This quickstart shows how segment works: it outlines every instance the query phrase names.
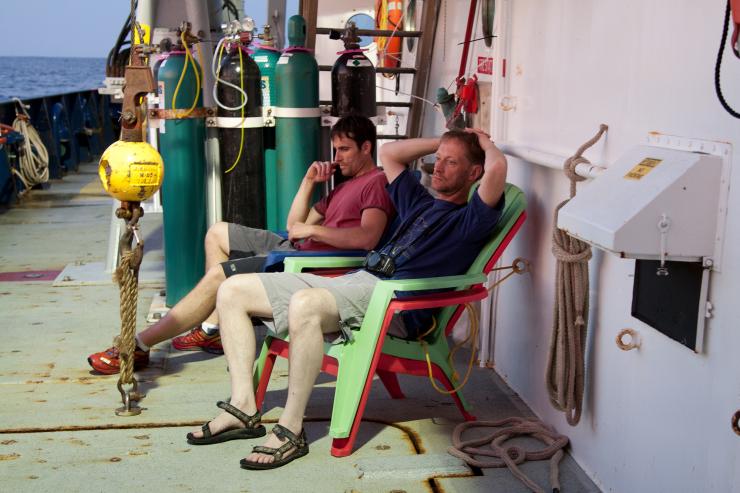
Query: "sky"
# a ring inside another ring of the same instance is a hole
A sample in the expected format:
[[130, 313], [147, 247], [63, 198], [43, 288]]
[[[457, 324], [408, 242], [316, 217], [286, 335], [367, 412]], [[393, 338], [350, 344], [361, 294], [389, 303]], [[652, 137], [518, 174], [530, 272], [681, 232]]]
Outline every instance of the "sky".
[[[4, 20], [0, 35], [0, 56], [31, 56], [86, 57], [105, 58], [112, 47], [130, 11], [130, 0], [1, 0], [0, 5], [0, 16]], [[247, 0], [247, 5], [257, 12], [247, 12], [262, 24], [266, 15], [265, 0]], [[289, 10], [297, 1], [288, 0]]]
[[130, 0], [2, 0], [1, 15], [5, 21], [0, 32], [0, 56], [36, 56], [89, 57], [104, 58], [112, 48], [130, 10]]

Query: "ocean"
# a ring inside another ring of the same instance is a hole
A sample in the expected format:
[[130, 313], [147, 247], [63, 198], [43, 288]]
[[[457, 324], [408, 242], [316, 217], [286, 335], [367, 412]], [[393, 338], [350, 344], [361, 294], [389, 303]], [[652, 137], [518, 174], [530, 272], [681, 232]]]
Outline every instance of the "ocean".
[[53, 95], [101, 87], [105, 74], [106, 59], [102, 58], [29, 57], [0, 57], [0, 102], [9, 100], [16, 96], [22, 99]]

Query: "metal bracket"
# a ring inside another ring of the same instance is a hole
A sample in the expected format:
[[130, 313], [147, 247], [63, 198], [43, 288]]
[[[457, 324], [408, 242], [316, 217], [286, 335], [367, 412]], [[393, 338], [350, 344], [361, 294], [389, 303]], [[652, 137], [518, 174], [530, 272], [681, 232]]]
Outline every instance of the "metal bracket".
[[188, 113], [188, 109], [148, 109], [148, 117], [152, 120], [167, 120], [190, 119], [203, 118], [215, 116], [216, 112], [215, 108], [205, 107], [197, 107]]
[[[336, 123], [339, 117], [331, 116], [331, 105], [320, 105], [321, 117], [321, 125], [331, 127]], [[376, 126], [385, 125], [387, 124], [386, 106], [377, 106], [376, 111], [377, 115], [369, 118]]]
[[669, 274], [668, 270], [665, 266], [667, 238], [667, 235], [671, 225], [670, 218], [666, 214], [662, 214], [657, 226], [660, 233], [660, 265], [657, 270], [656, 275], [661, 276], [668, 276]]
[[339, 120], [339, 117], [331, 116], [331, 105], [320, 105], [321, 121], [321, 127], [333, 127], [335, 123]]
[[702, 353], [707, 319], [712, 318], [714, 306], [708, 299], [708, 294], [710, 282], [710, 274], [713, 267], [713, 259], [704, 257], [700, 292], [699, 295], [699, 302], [697, 322], [696, 342], [695, 353]]
[[263, 106], [262, 108], [264, 127], [275, 127], [275, 112], [273, 106]]
[[259, 116], [260, 117], [246, 117], [242, 118], [238, 117], [210, 117], [206, 118], [206, 127], [233, 129], [250, 128], [261, 128], [265, 126], [263, 117]]
[[[121, 140], [133, 142], [138, 142], [142, 140], [141, 130], [142, 126], [139, 109], [141, 100], [146, 94], [155, 92], [156, 88], [151, 70], [148, 66], [140, 65], [128, 65], [125, 71], [125, 82], [123, 92], [123, 96], [121, 120]], [[140, 60], [135, 56], [134, 61]]]

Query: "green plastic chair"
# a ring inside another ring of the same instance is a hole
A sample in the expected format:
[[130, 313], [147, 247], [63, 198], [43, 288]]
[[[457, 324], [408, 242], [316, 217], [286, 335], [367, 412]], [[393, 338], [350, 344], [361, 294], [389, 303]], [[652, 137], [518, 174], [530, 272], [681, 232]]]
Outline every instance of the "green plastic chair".
[[[376, 285], [360, 330], [353, 331], [354, 341], [339, 345], [325, 344], [322, 371], [337, 376], [330, 431], [333, 441], [331, 454], [340, 458], [351, 454], [374, 375], [377, 374], [393, 398], [404, 398], [397, 379], [397, 373], [428, 376], [426, 351], [430, 357], [433, 376], [450, 392], [456, 387], [452, 368], [447, 360], [450, 350], [447, 337], [464, 309], [465, 303], [485, 299], [489, 293], [484, 285], [489, 273], [526, 218], [526, 200], [522, 191], [514, 185], [506, 184], [504, 212], [490, 239], [465, 274], [434, 278], [380, 281]], [[437, 329], [426, 336], [424, 342], [407, 340], [385, 335], [395, 311], [443, 307], [437, 315]], [[289, 340], [269, 335], [265, 339], [254, 373], [257, 406], [261, 409], [276, 356], [288, 357]], [[361, 265], [363, 259], [354, 257], [285, 258], [285, 272], [300, 272], [308, 268], [355, 268]], [[474, 420], [469, 405], [459, 391], [450, 394], [466, 420]], [[399, 291], [419, 291], [451, 288], [451, 291], [397, 299], [394, 294]]]

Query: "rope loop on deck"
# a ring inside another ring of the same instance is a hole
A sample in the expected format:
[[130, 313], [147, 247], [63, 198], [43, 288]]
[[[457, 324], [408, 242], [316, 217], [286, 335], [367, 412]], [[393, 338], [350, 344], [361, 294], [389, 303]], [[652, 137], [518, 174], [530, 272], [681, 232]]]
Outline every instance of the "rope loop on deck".
[[[568, 437], [557, 433], [553, 429], [537, 419], [512, 417], [497, 421], [486, 421], [464, 422], [455, 427], [452, 437], [453, 445], [448, 448], [448, 453], [465, 461], [468, 465], [481, 468], [492, 468], [507, 467], [513, 475], [534, 492], [544, 493], [544, 490], [519, 469], [519, 465], [528, 460], [550, 460], [550, 482], [552, 491], [559, 491], [559, 464], [564, 455], [564, 448], [569, 442]], [[507, 441], [522, 436], [529, 436], [544, 443], [545, 447], [540, 450], [527, 450], [520, 446], [506, 444]], [[476, 428], [496, 428], [493, 432], [473, 439], [462, 441], [462, 435], [467, 429]], [[475, 456], [494, 457], [490, 460], [479, 459]], [[488, 447], [481, 447], [487, 443]]]

